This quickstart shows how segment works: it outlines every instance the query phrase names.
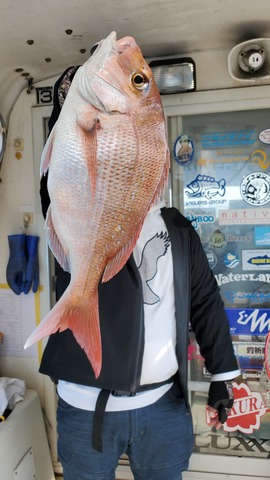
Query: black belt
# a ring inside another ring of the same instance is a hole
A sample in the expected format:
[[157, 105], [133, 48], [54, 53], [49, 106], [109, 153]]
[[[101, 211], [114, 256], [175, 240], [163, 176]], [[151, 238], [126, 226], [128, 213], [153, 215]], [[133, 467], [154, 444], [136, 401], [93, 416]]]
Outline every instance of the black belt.
[[103, 449], [102, 436], [102, 429], [105, 411], [107, 402], [110, 394], [117, 397], [122, 396], [134, 396], [138, 393], [149, 390], [155, 389], [166, 384], [172, 383], [175, 377], [170, 377], [170, 378], [162, 382], [145, 385], [139, 386], [136, 392], [125, 391], [117, 390], [112, 390], [102, 389], [99, 394], [96, 403], [93, 421], [92, 444], [92, 448], [102, 453]]

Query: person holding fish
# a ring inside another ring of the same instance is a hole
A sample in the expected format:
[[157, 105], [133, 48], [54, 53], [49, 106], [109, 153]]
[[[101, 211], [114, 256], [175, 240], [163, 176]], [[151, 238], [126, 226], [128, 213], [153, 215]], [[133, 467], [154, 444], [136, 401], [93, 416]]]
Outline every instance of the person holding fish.
[[[113, 31], [99, 46], [86, 63], [77, 69], [58, 117], [51, 131], [42, 156], [41, 170], [48, 178], [48, 208], [46, 214], [46, 228], [49, 246], [65, 274], [65, 285], [56, 304], [29, 338], [25, 347], [49, 335], [40, 366], [40, 372], [50, 376], [57, 385], [58, 401], [58, 450], [65, 480], [113, 480], [120, 456], [127, 453], [135, 480], [182, 480], [182, 471], [187, 470], [193, 447], [193, 431], [187, 384], [188, 356], [188, 338], [190, 326], [195, 333], [207, 369], [211, 374], [207, 409], [209, 426], [220, 428], [233, 404], [233, 394], [228, 383], [240, 374], [233, 350], [227, 319], [217, 285], [198, 236], [189, 221], [176, 208], [167, 208], [162, 198], [169, 172], [169, 154], [162, 103], [151, 71], [134, 39], [129, 36], [118, 40]], [[43, 200], [47, 194], [47, 186], [42, 185], [41, 196]]]

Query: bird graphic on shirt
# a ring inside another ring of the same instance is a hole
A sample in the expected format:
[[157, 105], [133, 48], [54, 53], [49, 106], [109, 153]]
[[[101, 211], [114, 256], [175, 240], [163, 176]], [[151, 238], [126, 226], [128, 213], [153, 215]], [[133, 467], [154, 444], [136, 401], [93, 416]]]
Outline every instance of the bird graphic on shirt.
[[159, 258], [165, 255], [170, 245], [170, 238], [167, 232], [162, 232], [156, 234], [146, 242], [142, 252], [141, 261], [138, 267], [139, 272], [141, 276], [143, 289], [143, 298], [145, 304], [152, 305], [159, 302], [160, 298], [151, 288], [149, 284], [153, 279], [156, 275], [158, 270], [158, 262]]

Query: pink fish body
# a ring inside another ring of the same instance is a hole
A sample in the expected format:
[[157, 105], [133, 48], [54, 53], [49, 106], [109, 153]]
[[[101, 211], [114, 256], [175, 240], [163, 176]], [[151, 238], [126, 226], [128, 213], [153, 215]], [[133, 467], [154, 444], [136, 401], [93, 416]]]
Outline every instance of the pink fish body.
[[75, 338], [87, 355], [97, 378], [102, 366], [102, 355], [98, 303], [98, 284], [109, 280], [123, 267], [133, 250], [149, 208], [162, 192], [167, 179], [169, 167], [169, 151], [167, 146], [165, 120], [160, 96], [151, 71], [134, 39], [128, 36], [118, 41], [113, 31], [99, 46], [95, 53], [76, 73], [57, 122], [44, 148], [41, 164], [41, 172], [45, 173], [49, 168], [48, 189], [51, 201], [46, 220], [46, 232], [49, 245], [54, 255], [62, 267], [71, 273], [71, 281], [64, 294], [27, 340], [25, 348], [37, 341], [59, 330], [71, 329]]

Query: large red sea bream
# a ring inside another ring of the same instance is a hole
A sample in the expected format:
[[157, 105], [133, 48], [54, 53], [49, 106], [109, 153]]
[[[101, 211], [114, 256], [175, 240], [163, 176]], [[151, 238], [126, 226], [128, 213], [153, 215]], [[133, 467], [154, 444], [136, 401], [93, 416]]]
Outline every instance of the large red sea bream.
[[25, 347], [59, 330], [71, 329], [78, 343], [85, 352], [98, 378], [102, 364], [102, 358], [98, 304], [98, 283], [110, 280], [125, 264], [132, 252], [149, 209], [163, 189], [168, 176], [169, 162], [165, 122], [160, 96], [151, 71], [134, 39], [128, 36], [117, 41], [116, 33], [112, 32], [106, 39], [101, 42], [92, 57], [79, 68], [74, 78], [57, 122], [48, 139], [42, 155], [41, 172], [45, 173], [49, 169], [48, 188], [51, 201], [46, 220], [47, 241], [54, 255], [63, 268], [71, 273], [71, 281], [65, 293], [27, 340]]

